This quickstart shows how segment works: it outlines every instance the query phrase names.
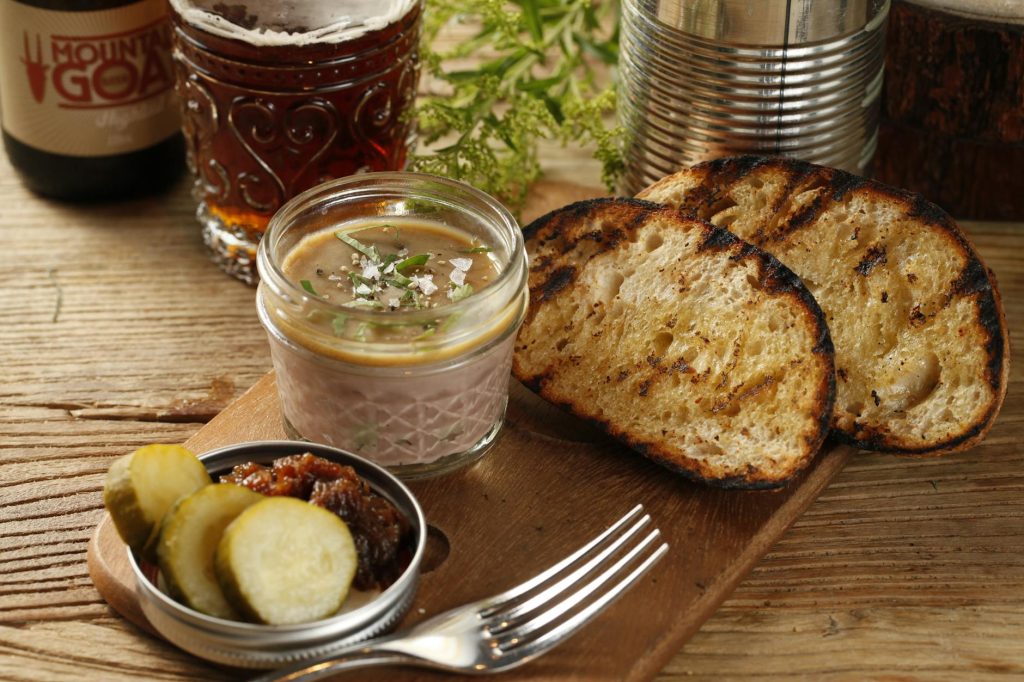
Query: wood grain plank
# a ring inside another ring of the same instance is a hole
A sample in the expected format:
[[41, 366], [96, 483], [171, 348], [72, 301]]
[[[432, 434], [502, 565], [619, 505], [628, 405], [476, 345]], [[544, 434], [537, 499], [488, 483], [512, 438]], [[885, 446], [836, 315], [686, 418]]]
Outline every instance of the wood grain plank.
[[[855, 458], [656, 678], [659, 682], [722, 679], [926, 680], [1020, 678], [1024, 673], [1024, 575], [1024, 496], [1020, 495], [1024, 377], [1015, 361], [1006, 407], [985, 444], [969, 452], [929, 461], [873, 455]], [[264, 375], [271, 363], [252, 306], [253, 290], [222, 275], [206, 260], [185, 183], [163, 197], [116, 206], [65, 206], [37, 199], [23, 189], [0, 154], [0, 462], [0, 491], [28, 480], [64, 480], [73, 491], [94, 488], [112, 459], [148, 442], [183, 442], [199, 430], [213, 409], [190, 410], [188, 403], [210, 397], [218, 377], [234, 382], [227, 404]], [[113, 616], [97, 593], [80, 594], [81, 573], [36, 582], [30, 571], [19, 597], [19, 610], [0, 613], [0, 678], [16, 680], [229, 679], [223, 672], [197, 662]], [[33, 517], [12, 519], [0, 506], [0, 560], [12, 549], [19, 558], [78, 551], [83, 567], [87, 539], [101, 516], [99, 499], [65, 515], [59, 488], [51, 503], [37, 499]], [[1014, 349], [1024, 334], [1024, 224], [980, 223], [966, 226], [1002, 288]], [[595, 178], [586, 151], [553, 147], [562, 179]], [[51, 598], [64, 583], [70, 589], [64, 603]], [[65, 298], [54, 323], [59, 286]], [[35, 585], [49, 589], [50, 598], [36, 596]], [[77, 666], [77, 656], [90, 658], [89, 669]]]

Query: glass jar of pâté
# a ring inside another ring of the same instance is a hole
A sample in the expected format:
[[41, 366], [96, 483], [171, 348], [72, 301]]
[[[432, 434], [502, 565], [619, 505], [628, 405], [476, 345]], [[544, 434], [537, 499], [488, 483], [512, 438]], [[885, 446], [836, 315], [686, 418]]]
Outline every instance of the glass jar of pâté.
[[257, 294], [258, 313], [268, 335], [285, 427], [289, 435], [355, 452], [408, 479], [437, 475], [464, 466], [481, 456], [497, 436], [505, 415], [513, 343], [527, 307], [527, 265], [522, 234], [514, 218], [496, 200], [463, 183], [423, 174], [388, 172], [359, 175], [326, 183], [293, 198], [274, 216], [259, 246], [257, 261], [261, 281]]

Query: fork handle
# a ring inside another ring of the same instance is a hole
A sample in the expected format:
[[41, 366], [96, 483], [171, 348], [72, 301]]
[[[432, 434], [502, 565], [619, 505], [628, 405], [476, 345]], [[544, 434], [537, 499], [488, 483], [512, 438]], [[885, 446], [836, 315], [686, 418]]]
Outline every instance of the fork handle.
[[251, 682], [306, 682], [323, 678], [344, 671], [368, 667], [408, 663], [409, 657], [400, 653], [376, 650], [372, 648], [364, 647], [345, 652], [331, 654], [328, 659], [317, 661], [304, 661], [265, 674], [253, 679]]

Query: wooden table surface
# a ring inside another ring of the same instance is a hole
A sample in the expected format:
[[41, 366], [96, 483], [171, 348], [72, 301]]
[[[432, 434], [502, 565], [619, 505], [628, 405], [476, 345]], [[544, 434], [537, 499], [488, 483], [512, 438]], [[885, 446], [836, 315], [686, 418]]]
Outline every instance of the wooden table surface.
[[[44, 202], [22, 189], [5, 158], [0, 161], [0, 507], [0, 680], [234, 679], [233, 673], [211, 667], [129, 626], [106, 606], [91, 584], [86, 568], [86, 543], [102, 513], [102, 479], [111, 460], [146, 442], [182, 442], [270, 369], [267, 346], [253, 307], [254, 291], [220, 273], [206, 258], [185, 180], [164, 197], [115, 205], [76, 207]], [[1024, 417], [1021, 363], [1016, 361], [1003, 413], [985, 444], [970, 452], [923, 461], [872, 454], [858, 455], [661, 674], [659, 682], [701, 679], [981, 679], [1024, 675]], [[1024, 225], [966, 225], [1001, 284], [1011, 331], [1019, 339], [1024, 327]], [[598, 170], [582, 153], [551, 150], [545, 155], [553, 178], [596, 179]]]

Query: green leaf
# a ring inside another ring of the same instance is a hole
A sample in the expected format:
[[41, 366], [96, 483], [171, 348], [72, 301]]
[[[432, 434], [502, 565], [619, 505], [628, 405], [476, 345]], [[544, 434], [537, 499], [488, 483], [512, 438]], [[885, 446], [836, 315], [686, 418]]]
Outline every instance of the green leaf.
[[513, 151], [518, 151], [519, 147], [515, 141], [511, 136], [507, 128], [499, 122], [497, 118], [492, 113], [483, 119], [490, 125], [501, 140]]
[[477, 246], [467, 249], [459, 250], [459, 253], [467, 254], [482, 253], [489, 253], [493, 251], [492, 247], [484, 246]]
[[321, 296], [314, 288], [312, 284], [309, 280], [304, 279], [300, 280], [300, 284], [304, 290], [314, 296], [321, 297]]
[[389, 285], [404, 289], [408, 289], [412, 285], [413, 280], [395, 271], [395, 273], [384, 280]]
[[522, 15], [530, 35], [533, 39], [535, 43], [539, 44], [543, 41], [544, 33], [538, 7], [535, 3], [535, 0], [520, 0], [519, 4], [523, 11]]
[[372, 289], [375, 287], [375, 283], [371, 280], [357, 273], [349, 271], [351, 272], [346, 273], [355, 288], [362, 284], [367, 286]]
[[606, 43], [592, 41], [587, 37], [578, 33], [574, 35], [576, 43], [580, 45], [585, 51], [608, 65], [614, 65], [617, 61], [618, 56], [617, 51]]
[[429, 258], [429, 254], [421, 254], [409, 257], [395, 264], [396, 271], [400, 272], [408, 268], [422, 266], [428, 262]]
[[560, 125], [564, 122], [565, 118], [560, 103], [553, 98], [545, 94], [541, 96], [546, 107], [556, 122]]
[[522, 81], [517, 84], [517, 88], [523, 92], [534, 93], [543, 93], [561, 83], [564, 82], [564, 76], [559, 75], [548, 78]]
[[343, 336], [347, 325], [348, 315], [342, 314], [336, 314], [331, 322], [332, 329], [335, 336]]
[[[538, 149], [541, 141], [553, 138], [567, 144], [592, 146], [603, 167], [602, 177], [611, 182], [622, 170], [620, 135], [601, 108], [577, 104], [606, 99], [598, 84], [607, 82], [616, 59], [619, 34], [619, 3], [612, 0], [433, 0], [427, 6], [424, 32], [428, 38], [421, 47], [424, 69], [433, 77], [448, 84], [450, 90], [442, 95], [421, 97], [416, 104], [422, 151], [410, 158], [410, 169], [460, 179], [500, 198], [515, 209], [522, 206], [529, 184], [539, 177]], [[432, 40], [445, 24], [454, 23], [471, 28], [472, 37], [459, 41], [458, 47], [444, 54], [431, 51]], [[467, 58], [481, 66], [466, 69]]]
[[355, 239], [351, 237], [346, 233], [338, 230], [334, 235], [340, 240], [375, 263], [380, 263], [380, 256], [376, 246], [367, 246]]

